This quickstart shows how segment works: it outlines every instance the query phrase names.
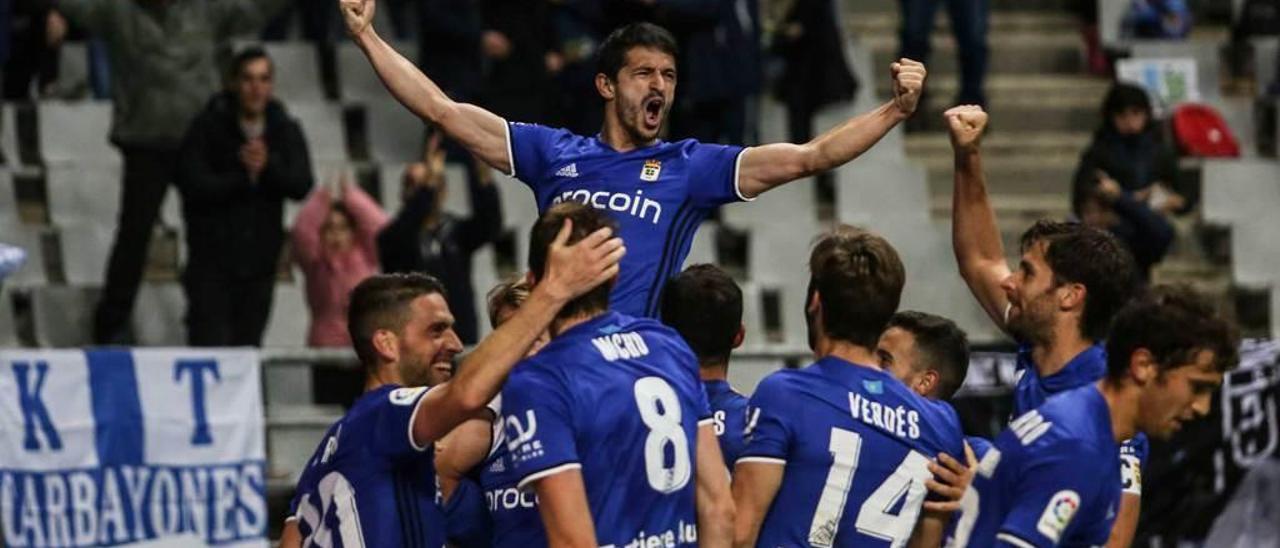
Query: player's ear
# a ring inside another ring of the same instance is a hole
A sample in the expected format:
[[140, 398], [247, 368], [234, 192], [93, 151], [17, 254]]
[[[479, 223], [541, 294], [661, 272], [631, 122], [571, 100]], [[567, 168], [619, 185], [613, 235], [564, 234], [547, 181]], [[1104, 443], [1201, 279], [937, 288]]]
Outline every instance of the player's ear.
[[1133, 352], [1130, 358], [1130, 377], [1140, 385], [1145, 386], [1155, 380], [1158, 375], [1159, 371], [1158, 365], [1152, 353], [1148, 349], [1140, 348]]
[[927, 397], [935, 392], [938, 386], [940, 379], [940, 375], [935, 369], [927, 369], [917, 382], [918, 388], [918, 393]]
[[383, 360], [393, 362], [399, 360], [399, 343], [398, 338], [394, 333], [389, 330], [382, 329], [375, 331], [372, 340], [374, 349]]
[[733, 339], [732, 346], [733, 349], [739, 348], [743, 344], [745, 337], [745, 326], [742, 324], [740, 324], [736, 333]]
[[1069, 283], [1062, 286], [1062, 291], [1059, 292], [1059, 305], [1062, 310], [1082, 310], [1084, 306], [1087, 295], [1087, 289], [1083, 284], [1077, 283]]
[[615, 90], [614, 83], [608, 76], [603, 73], [597, 73], [595, 79], [595, 85], [598, 92], [606, 101], [611, 100], [615, 98]]

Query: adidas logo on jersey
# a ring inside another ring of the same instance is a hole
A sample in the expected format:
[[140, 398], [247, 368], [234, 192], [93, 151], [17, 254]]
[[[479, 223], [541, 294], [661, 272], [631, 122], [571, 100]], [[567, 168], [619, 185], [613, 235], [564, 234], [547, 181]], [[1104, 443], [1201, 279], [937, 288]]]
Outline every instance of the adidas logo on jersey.
[[576, 163], [571, 163], [567, 165], [560, 168], [555, 174], [556, 177], [560, 177], [577, 178], [579, 174], [576, 168]]

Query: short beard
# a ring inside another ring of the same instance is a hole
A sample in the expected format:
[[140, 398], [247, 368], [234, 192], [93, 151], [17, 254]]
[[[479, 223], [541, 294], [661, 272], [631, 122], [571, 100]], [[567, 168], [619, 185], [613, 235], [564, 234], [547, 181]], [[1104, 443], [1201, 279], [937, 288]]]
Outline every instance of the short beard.
[[409, 387], [419, 387], [428, 386], [432, 375], [432, 362], [421, 363], [411, 358], [407, 359], [402, 358], [398, 366], [403, 385]]

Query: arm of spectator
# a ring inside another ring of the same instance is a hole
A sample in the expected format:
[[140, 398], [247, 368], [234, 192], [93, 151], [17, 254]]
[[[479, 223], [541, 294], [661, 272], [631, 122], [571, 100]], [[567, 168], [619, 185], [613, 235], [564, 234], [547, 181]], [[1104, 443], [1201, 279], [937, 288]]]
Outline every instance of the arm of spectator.
[[465, 249], [474, 251], [487, 244], [497, 240], [501, 234], [504, 222], [499, 191], [491, 177], [481, 177], [479, 181], [474, 184], [469, 184], [469, 189], [472, 215], [465, 220], [460, 235], [461, 242]]
[[328, 188], [321, 187], [310, 195], [299, 212], [291, 229], [292, 251], [300, 264], [307, 265], [315, 263], [321, 255], [321, 231], [324, 223], [331, 210], [331, 195]]
[[405, 257], [416, 252], [417, 235], [427, 214], [431, 211], [435, 198], [434, 193], [426, 189], [419, 188], [410, 197], [396, 216], [377, 236], [379, 260], [384, 272], [399, 272], [413, 270], [413, 261]]
[[121, 3], [114, 0], [56, 0], [53, 4], [54, 10], [75, 24], [86, 29], [89, 33], [101, 38], [110, 30], [110, 21], [115, 7]]
[[981, 136], [988, 119], [980, 107], [961, 106], [948, 110], [945, 115], [950, 129], [955, 164], [954, 173], [952, 235], [953, 248], [961, 275], [979, 303], [998, 326], [1005, 328], [1005, 315], [1009, 302], [1001, 284], [1012, 273], [1005, 258], [1002, 241], [993, 210], [987, 194], [980, 149]]
[[377, 236], [388, 224], [388, 216], [376, 202], [365, 192], [358, 185], [347, 183], [345, 187], [343, 199], [344, 204], [353, 217], [357, 234], [357, 242], [370, 261], [377, 261]]
[[[215, 22], [220, 34], [224, 37], [258, 33], [266, 25], [268, 21], [289, 4], [292, 0], [215, 0], [211, 5]], [[322, 1], [320, 0], [304, 0], [308, 1]]]
[[259, 180], [261, 185], [276, 191], [285, 197], [295, 200], [300, 200], [306, 197], [313, 187], [314, 181], [307, 143], [297, 123], [289, 123], [283, 130], [283, 137], [269, 144], [268, 159]]
[[202, 117], [198, 117], [189, 128], [179, 151], [178, 168], [176, 183], [185, 202], [203, 207], [214, 207], [251, 191], [253, 186], [246, 171], [242, 168], [229, 171], [217, 171], [208, 159], [209, 145]]
[[341, 6], [349, 33], [360, 48], [364, 51], [382, 82], [398, 101], [420, 118], [442, 128], [449, 137], [457, 141], [487, 164], [505, 173], [511, 174], [511, 165], [507, 123], [500, 117], [478, 106], [455, 102], [410, 61], [397, 52], [373, 30], [374, 0], [340, 0]]
[[1176, 235], [1174, 227], [1162, 216], [1143, 203], [1137, 201], [1128, 193], [1122, 193], [1113, 204], [1116, 212], [1133, 226], [1136, 232], [1134, 244], [1131, 250], [1139, 264], [1155, 264], [1163, 258]]
[[910, 116], [915, 110], [926, 76], [924, 65], [914, 61], [903, 59], [892, 64], [895, 98], [874, 110], [855, 117], [804, 144], [778, 143], [748, 148], [742, 155], [738, 172], [738, 187], [744, 199], [750, 199], [780, 185], [830, 170], [849, 162], [868, 150], [900, 122]]

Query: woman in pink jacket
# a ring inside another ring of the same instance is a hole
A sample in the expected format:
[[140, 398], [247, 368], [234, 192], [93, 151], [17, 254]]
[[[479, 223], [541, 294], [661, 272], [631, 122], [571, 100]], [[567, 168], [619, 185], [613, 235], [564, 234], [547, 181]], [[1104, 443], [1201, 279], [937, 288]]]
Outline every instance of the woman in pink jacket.
[[388, 222], [388, 217], [374, 200], [356, 185], [344, 180], [339, 198], [336, 204], [328, 187], [319, 188], [310, 195], [296, 219], [291, 235], [294, 258], [304, 273], [307, 299], [311, 314], [308, 342], [309, 346], [342, 347], [351, 345], [347, 324], [348, 294], [358, 283], [378, 271], [376, 236]]

